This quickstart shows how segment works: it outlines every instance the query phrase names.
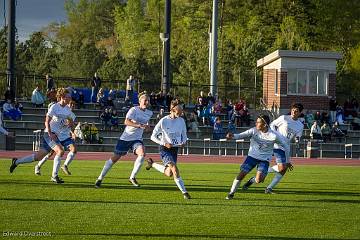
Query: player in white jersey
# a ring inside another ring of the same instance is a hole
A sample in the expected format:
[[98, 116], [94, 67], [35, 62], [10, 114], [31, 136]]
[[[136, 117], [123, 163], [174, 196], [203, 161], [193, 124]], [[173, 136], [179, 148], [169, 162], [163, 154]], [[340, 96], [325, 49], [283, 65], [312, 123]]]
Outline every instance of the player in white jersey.
[[[280, 133], [287, 141], [287, 147], [286, 149], [276, 144], [274, 146], [274, 155], [276, 159], [277, 164], [269, 168], [269, 172], [275, 172], [275, 177], [265, 190], [265, 193], [273, 193], [272, 189], [279, 183], [289, 168], [290, 172], [293, 168], [293, 166], [290, 161], [290, 145], [292, 141], [298, 142], [302, 135], [304, 125], [300, 118], [301, 113], [303, 109], [303, 105], [299, 103], [295, 103], [291, 107], [290, 115], [284, 115], [273, 121], [270, 126], [272, 129]], [[247, 189], [246, 185], [244, 189]], [[251, 182], [251, 179], [248, 181]], [[248, 184], [249, 186], [252, 184]]]
[[281, 136], [277, 133], [269, 128], [270, 118], [266, 115], [260, 115], [256, 121], [256, 127], [250, 129], [240, 134], [236, 134], [228, 133], [227, 139], [242, 139], [250, 137], [250, 146], [247, 158], [243, 163], [240, 168], [240, 172], [234, 180], [230, 191], [226, 199], [230, 200], [233, 199], [234, 195], [240, 184], [240, 182], [251, 170], [257, 166], [257, 172], [253, 182], [260, 183], [264, 181], [268, 172], [269, 163], [272, 157], [274, 145], [274, 143], [280, 143], [283, 147], [287, 148], [286, 140]]
[[113, 156], [105, 162], [104, 166], [98, 178], [95, 183], [95, 187], [99, 188], [105, 176], [115, 163], [131, 149], [133, 153], [137, 155], [134, 165], [133, 170], [129, 178], [129, 182], [136, 187], [140, 186], [136, 179], [136, 176], [140, 169], [143, 164], [145, 155], [145, 148], [143, 142], [143, 132], [150, 129], [149, 121], [153, 114], [153, 112], [147, 109], [150, 102], [150, 97], [146, 94], [142, 94], [139, 98], [139, 105], [131, 108], [126, 115], [125, 119], [125, 123], [126, 127], [124, 131], [120, 137], [115, 148]]
[[[71, 139], [66, 139], [66, 141], [61, 142], [64, 148], [64, 150], [68, 150], [69, 152], [64, 163], [61, 167], [62, 171], [67, 175], [71, 175], [71, 173], [69, 170], [69, 166], [74, 158], [76, 154], [77, 151], [75, 143], [75, 139], [76, 139], [75, 135], [73, 131], [71, 131], [70, 134]], [[40, 176], [41, 174], [41, 168], [48, 159], [55, 153], [52, 149], [45, 157], [36, 164], [34, 168], [35, 172], [36, 175]], [[56, 100], [55, 102], [52, 101], [48, 106], [48, 111], [49, 111], [52, 105], [56, 104]], [[71, 108], [69, 102], [68, 106]]]
[[[303, 105], [299, 103], [294, 103], [291, 107], [290, 115], [283, 115], [278, 118], [271, 123], [270, 128], [275, 131], [276, 131], [286, 139], [286, 143], [287, 147], [285, 148], [278, 144], [274, 144], [274, 150], [273, 150], [276, 161], [277, 164], [269, 168], [269, 172], [275, 172], [275, 176], [272, 181], [265, 190], [265, 193], [273, 193], [272, 189], [277, 185], [286, 173], [289, 168], [290, 172], [293, 168], [293, 167], [290, 161], [290, 145], [292, 141], [298, 142], [302, 135], [304, 124], [299, 118], [303, 109]], [[254, 181], [254, 178], [251, 178], [245, 185], [244, 183], [243, 189], [246, 190], [251, 186]]]
[[56, 155], [54, 158], [53, 168], [51, 180], [56, 183], [63, 183], [64, 181], [58, 176], [58, 172], [61, 164], [61, 158], [64, 153], [64, 148], [62, 144], [66, 144], [71, 138], [69, 137], [71, 129], [74, 125], [75, 116], [72, 112], [68, 105], [71, 99], [70, 93], [64, 88], [59, 88], [57, 94], [57, 95], [60, 100], [50, 108], [46, 116], [45, 125], [45, 129], [43, 137], [43, 141], [40, 150], [28, 156], [19, 159], [13, 158], [12, 163], [10, 167], [10, 173], [12, 173], [19, 164], [28, 163], [35, 161], [39, 161], [41, 159], [52, 150], [55, 151]]
[[187, 139], [186, 126], [185, 122], [181, 115], [183, 111], [181, 106], [177, 100], [172, 100], [170, 107], [170, 115], [164, 117], [158, 122], [153, 131], [151, 138], [151, 140], [160, 145], [160, 155], [163, 165], [156, 163], [150, 158], [148, 161], [148, 165], [146, 168], [148, 171], [152, 167], [169, 177], [173, 176], [175, 182], [177, 186], [182, 193], [185, 199], [189, 199], [191, 198], [185, 187], [178, 168], [177, 165], [177, 160], [178, 148], [182, 146], [186, 143]]

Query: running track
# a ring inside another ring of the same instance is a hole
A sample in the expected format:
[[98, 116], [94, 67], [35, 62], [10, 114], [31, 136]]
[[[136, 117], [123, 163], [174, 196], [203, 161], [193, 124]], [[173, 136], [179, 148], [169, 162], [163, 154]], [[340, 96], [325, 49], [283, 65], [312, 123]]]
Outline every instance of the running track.
[[[350, 159], [328, 158], [322, 158], [324, 159], [316, 158], [292, 158], [292, 162], [296, 165], [322, 165], [345, 166], [360, 166], [360, 159]], [[234, 163], [241, 164], [244, 158], [240, 156], [214, 156], [192, 155], [179, 155], [178, 162], [189, 163]], [[78, 152], [75, 158], [77, 160], [106, 160], [110, 158], [112, 154], [111, 152]], [[31, 154], [31, 151], [0, 151], [0, 159], [7, 159], [15, 157], [17, 158], [25, 156]], [[128, 154], [124, 159], [126, 161], [133, 161], [136, 157], [132, 154]], [[155, 161], [159, 160], [159, 154], [147, 154], [147, 157], [152, 157]]]

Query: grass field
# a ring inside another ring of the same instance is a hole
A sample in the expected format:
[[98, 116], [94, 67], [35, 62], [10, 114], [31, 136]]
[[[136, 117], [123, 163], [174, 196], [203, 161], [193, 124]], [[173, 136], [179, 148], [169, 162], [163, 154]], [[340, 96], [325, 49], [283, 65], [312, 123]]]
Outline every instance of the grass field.
[[65, 184], [57, 185], [49, 181], [53, 161], [46, 163], [42, 170], [43, 176], [35, 176], [33, 172], [34, 164], [20, 165], [11, 176], [8, 171], [10, 160], [0, 160], [0, 230], [6, 233], [23, 231], [34, 232], [51, 232], [51, 236], [41, 238], [69, 239], [243, 239], [360, 239], [360, 167], [308, 166], [296, 166], [293, 172], [289, 173], [277, 189], [279, 194], [269, 195], [264, 194], [264, 188], [274, 175], [269, 175], [264, 184], [260, 184], [246, 192], [239, 191], [231, 201], [224, 200], [239, 166], [232, 164], [179, 164], [185, 184], [194, 199], [184, 200], [173, 180], [166, 178], [154, 170], [147, 171], [143, 168], [138, 177], [142, 188], [135, 189], [126, 181], [132, 169], [132, 162], [122, 162], [115, 165], [103, 183], [103, 188], [97, 190], [92, 186], [103, 166], [103, 161], [74, 161], [71, 167], [72, 176], [64, 176]]

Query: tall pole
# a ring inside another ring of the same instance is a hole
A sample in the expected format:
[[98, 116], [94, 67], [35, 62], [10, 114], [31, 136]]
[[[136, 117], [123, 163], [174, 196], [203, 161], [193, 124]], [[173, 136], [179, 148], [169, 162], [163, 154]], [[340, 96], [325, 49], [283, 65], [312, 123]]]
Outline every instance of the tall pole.
[[162, 38], [164, 50], [163, 51], [163, 66], [162, 81], [162, 85], [163, 93], [168, 93], [170, 89], [171, 84], [170, 73], [170, 42], [171, 22], [171, 0], [166, 0], [165, 3], [165, 27], [164, 38]]
[[8, 51], [7, 56], [7, 84], [9, 88], [10, 86], [10, 90], [14, 97], [15, 97], [16, 92], [15, 73], [15, 0], [8, 0], [8, 42], [7, 47]]
[[217, 48], [218, 34], [217, 30], [218, 24], [218, 0], [213, 0], [213, 4], [212, 23], [212, 30], [211, 35], [212, 33], [211, 42], [211, 72], [210, 87], [210, 91], [213, 96], [215, 96], [217, 92]]

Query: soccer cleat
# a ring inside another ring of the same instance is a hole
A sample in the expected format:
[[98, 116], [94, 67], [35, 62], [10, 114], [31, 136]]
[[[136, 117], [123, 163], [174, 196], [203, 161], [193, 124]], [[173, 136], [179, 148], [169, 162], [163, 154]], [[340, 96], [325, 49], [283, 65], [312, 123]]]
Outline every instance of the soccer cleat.
[[254, 183], [252, 181], [254, 177], [251, 178], [243, 185], [242, 189], [244, 190], [248, 190], [248, 188]]
[[152, 167], [152, 165], [154, 162], [152, 158], [148, 158], [150, 159], [147, 159], [147, 163], [146, 170], [150, 170]]
[[266, 188], [265, 190], [265, 194], [275, 194], [271, 188]]
[[234, 193], [229, 193], [226, 198], [226, 200], [232, 200], [234, 197]]
[[136, 178], [130, 178], [129, 181], [132, 185], [136, 187], [140, 187], [139, 183], [137, 182]]
[[41, 176], [39, 175], [41, 175], [40, 168], [38, 165], [35, 165], [35, 175]]
[[102, 180], [97, 179], [95, 183], [95, 188], [100, 188], [101, 186]]
[[67, 165], [63, 165], [61, 168], [63, 172], [67, 175], [71, 175], [71, 173], [68, 169]]
[[12, 173], [15, 169], [17, 166], [16, 164], [17, 158], [13, 158], [12, 161], [12, 163], [9, 170], [10, 170], [10, 173]]
[[57, 184], [61, 184], [65, 182], [58, 176], [55, 177], [51, 177], [51, 181], [57, 183]]
[[189, 193], [187, 192], [183, 193], [184, 200], [185, 199], [191, 199], [191, 197]]

